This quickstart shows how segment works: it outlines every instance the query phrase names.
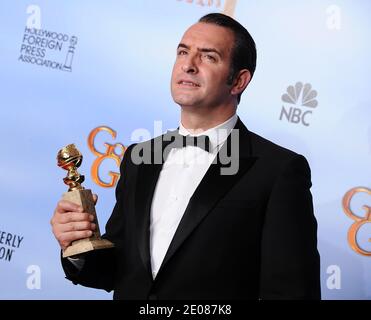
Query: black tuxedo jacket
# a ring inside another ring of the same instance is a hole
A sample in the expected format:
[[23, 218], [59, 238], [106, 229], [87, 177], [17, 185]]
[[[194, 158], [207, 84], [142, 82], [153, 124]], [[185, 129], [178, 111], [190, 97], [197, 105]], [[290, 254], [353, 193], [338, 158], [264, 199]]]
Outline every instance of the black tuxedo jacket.
[[[238, 120], [234, 130], [239, 131], [239, 154], [232, 153], [240, 166], [236, 175], [221, 175], [220, 170], [223, 165], [219, 160], [211, 165], [190, 200], [155, 280], [151, 276], [149, 237], [150, 211], [153, 194], [162, 164], [134, 164], [131, 156], [138, 146], [146, 151], [164, 136], [128, 148], [121, 165], [121, 176], [116, 189], [117, 202], [107, 224], [105, 237], [115, 243], [115, 249], [98, 250], [86, 254], [84, 267], [78, 272], [67, 259], [61, 259], [67, 278], [76, 284], [113, 291], [115, 299], [320, 299], [320, 260], [317, 248], [317, 225], [312, 206], [310, 169], [304, 157], [281, 147], [251, 132]], [[156, 156], [163, 148], [151, 148], [151, 156]], [[221, 151], [230, 145], [231, 139], [230, 135]]]

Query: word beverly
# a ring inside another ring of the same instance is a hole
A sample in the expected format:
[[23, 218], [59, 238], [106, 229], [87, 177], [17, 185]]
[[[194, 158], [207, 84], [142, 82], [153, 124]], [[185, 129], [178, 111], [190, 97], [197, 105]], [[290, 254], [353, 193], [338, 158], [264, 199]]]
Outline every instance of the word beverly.
[[21, 236], [9, 233], [4, 231], [0, 231], [0, 244], [4, 244], [10, 247], [17, 248], [19, 248], [21, 241], [22, 243], [23, 237]]
[[[15, 250], [10, 248], [19, 248], [20, 245], [24, 237], [10, 233], [4, 231], [0, 231], [0, 245], [6, 245], [4, 246], [0, 246], [0, 260], [5, 260], [10, 261]], [[4, 247], [8, 245], [8, 248]]]

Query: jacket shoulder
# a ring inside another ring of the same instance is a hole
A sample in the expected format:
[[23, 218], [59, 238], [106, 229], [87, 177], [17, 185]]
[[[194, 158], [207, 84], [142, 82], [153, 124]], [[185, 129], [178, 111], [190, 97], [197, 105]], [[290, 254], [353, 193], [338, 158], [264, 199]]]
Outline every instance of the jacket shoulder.
[[275, 143], [255, 133], [250, 131], [251, 145], [252, 153], [257, 156], [264, 157], [274, 157], [274, 159], [285, 161], [290, 160], [301, 155], [289, 149]]

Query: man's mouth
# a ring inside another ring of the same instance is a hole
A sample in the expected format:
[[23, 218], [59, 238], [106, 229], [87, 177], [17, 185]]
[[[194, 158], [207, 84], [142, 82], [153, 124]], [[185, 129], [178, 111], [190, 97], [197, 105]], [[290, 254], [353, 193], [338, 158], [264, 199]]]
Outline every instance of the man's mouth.
[[194, 82], [185, 80], [181, 80], [177, 83], [180, 85], [192, 87], [200, 87], [200, 85]]

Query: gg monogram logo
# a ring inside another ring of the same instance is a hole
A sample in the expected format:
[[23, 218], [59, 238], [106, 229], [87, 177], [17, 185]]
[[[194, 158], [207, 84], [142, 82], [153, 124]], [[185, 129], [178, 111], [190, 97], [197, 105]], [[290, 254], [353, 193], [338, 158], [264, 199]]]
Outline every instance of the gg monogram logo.
[[[103, 143], [106, 148], [105, 153], [102, 153], [97, 150], [95, 146], [95, 139], [98, 133], [102, 131], [106, 131], [111, 135], [113, 139], [116, 139], [116, 132], [110, 128], [105, 126], [94, 128], [89, 135], [88, 140], [88, 145], [92, 153], [97, 157], [94, 162], [91, 169], [91, 174], [94, 182], [98, 185], [102, 187], [107, 188], [114, 187], [116, 184], [120, 175], [120, 174], [115, 172], [109, 171], [111, 178], [110, 182], [104, 182], [100, 177], [99, 172], [99, 168], [102, 163], [105, 159], [113, 159], [116, 163], [118, 168], [119, 168], [121, 160], [127, 148], [120, 143], [113, 144]], [[120, 153], [118, 155], [115, 151], [116, 149], [120, 149]]]
[[[359, 245], [357, 241], [357, 234], [361, 226], [367, 223], [371, 223], [371, 207], [364, 205], [363, 208], [365, 209], [366, 213], [364, 217], [361, 217], [357, 215], [351, 210], [350, 205], [352, 199], [355, 194], [360, 192], [364, 192], [371, 196], [371, 189], [366, 188], [362, 187], [358, 187], [350, 190], [344, 195], [342, 205], [343, 203], [343, 210], [351, 219], [355, 221], [350, 228], [348, 232], [348, 242], [353, 250], [358, 253], [365, 256], [371, 256], [371, 252], [362, 249]], [[369, 240], [371, 243], [371, 238]]]

